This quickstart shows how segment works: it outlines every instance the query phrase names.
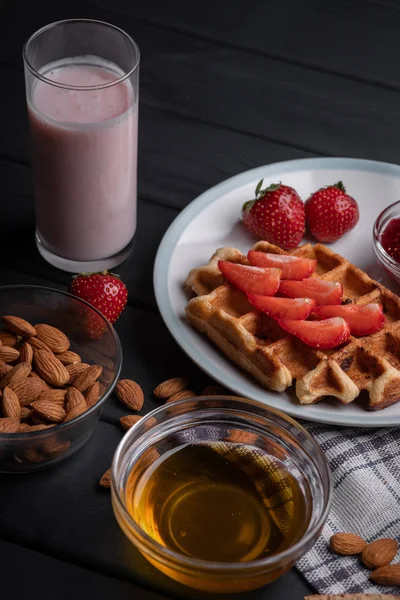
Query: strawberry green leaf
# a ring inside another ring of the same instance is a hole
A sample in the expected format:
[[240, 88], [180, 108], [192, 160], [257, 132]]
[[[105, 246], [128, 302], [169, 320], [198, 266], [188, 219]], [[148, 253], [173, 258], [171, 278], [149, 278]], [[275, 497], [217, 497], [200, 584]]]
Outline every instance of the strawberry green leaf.
[[262, 189], [262, 185], [264, 180], [262, 178], [258, 183], [255, 190], [255, 195], [256, 199], [258, 195], [259, 194], [261, 189]]
[[342, 181], [340, 181], [338, 182], [332, 186], [338, 189], [344, 193], [346, 192], [346, 189]]
[[242, 211], [246, 213], [250, 212], [250, 211], [256, 202], [256, 200], [251, 200], [249, 201], [248, 201], [243, 204]]

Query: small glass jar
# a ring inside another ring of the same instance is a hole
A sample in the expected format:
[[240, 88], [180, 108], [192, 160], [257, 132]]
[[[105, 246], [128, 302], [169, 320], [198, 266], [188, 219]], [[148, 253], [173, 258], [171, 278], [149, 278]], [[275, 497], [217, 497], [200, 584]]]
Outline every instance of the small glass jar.
[[[331, 477], [325, 457], [318, 445], [306, 430], [294, 420], [279, 412], [254, 401], [242, 398], [225, 396], [211, 396], [188, 399], [165, 405], [151, 412], [131, 428], [121, 442], [115, 454], [112, 467], [112, 500], [114, 512], [122, 530], [135, 547], [160, 571], [183, 584], [208, 592], [235, 593], [260, 587], [276, 579], [293, 566], [315, 542], [321, 531], [328, 514], [331, 500]], [[134, 487], [148, 467], [163, 454], [189, 442], [238, 441], [242, 444], [248, 444], [259, 448], [282, 461], [290, 462], [306, 483], [309, 490], [309, 524], [302, 536], [291, 546], [277, 554], [247, 562], [214, 562], [196, 559], [167, 548], [150, 537], [135, 521], [127, 509]]]
[[389, 223], [394, 219], [400, 219], [400, 201], [397, 201], [382, 211], [375, 221], [373, 229], [373, 248], [379, 265], [398, 283], [400, 283], [400, 263], [390, 256], [381, 243], [382, 235]]

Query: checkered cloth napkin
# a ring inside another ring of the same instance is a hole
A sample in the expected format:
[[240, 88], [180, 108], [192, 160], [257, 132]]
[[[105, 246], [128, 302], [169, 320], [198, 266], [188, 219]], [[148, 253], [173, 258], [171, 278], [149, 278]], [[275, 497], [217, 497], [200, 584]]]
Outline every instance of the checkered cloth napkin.
[[[368, 578], [370, 573], [360, 562], [358, 557], [335, 555], [329, 551], [329, 539], [334, 533], [343, 532], [357, 533], [369, 541], [384, 537], [393, 538], [400, 542], [400, 428], [370, 429], [348, 428], [335, 428], [307, 422], [303, 424], [320, 445], [329, 462], [333, 478], [333, 501], [330, 514], [321, 536], [310, 550], [296, 565], [306, 580], [321, 594], [360, 593], [375, 593], [400, 594], [400, 587], [382, 587], [372, 583]], [[400, 562], [399, 553], [393, 562]]]

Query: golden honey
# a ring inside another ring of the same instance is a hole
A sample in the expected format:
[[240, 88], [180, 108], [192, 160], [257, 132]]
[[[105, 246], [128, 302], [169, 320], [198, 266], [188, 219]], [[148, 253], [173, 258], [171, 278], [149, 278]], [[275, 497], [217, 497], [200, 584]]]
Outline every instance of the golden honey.
[[307, 528], [311, 511], [311, 499], [306, 482], [283, 462], [252, 446], [228, 442], [208, 442], [183, 445], [162, 455], [146, 470], [140, 475], [131, 473], [127, 488], [129, 494], [126, 500], [127, 509], [134, 520], [148, 535], [160, 544], [187, 557], [217, 562], [246, 562], [268, 557], [284, 550], [301, 538]]

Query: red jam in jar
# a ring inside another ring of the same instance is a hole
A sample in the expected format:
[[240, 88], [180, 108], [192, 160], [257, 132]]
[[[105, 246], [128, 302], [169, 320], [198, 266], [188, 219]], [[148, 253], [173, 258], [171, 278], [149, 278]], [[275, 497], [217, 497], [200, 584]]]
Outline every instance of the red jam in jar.
[[389, 255], [396, 261], [400, 263], [400, 218], [391, 219], [381, 235], [380, 241], [382, 246]]

